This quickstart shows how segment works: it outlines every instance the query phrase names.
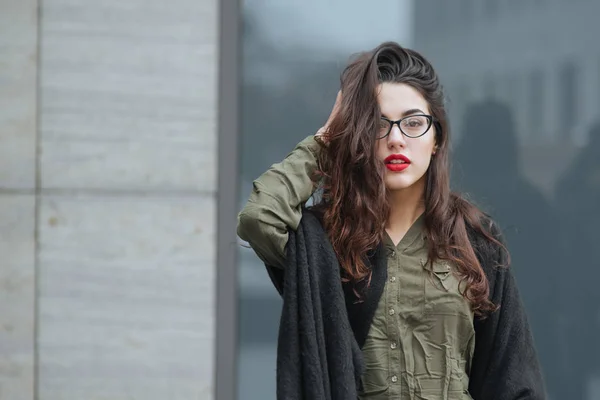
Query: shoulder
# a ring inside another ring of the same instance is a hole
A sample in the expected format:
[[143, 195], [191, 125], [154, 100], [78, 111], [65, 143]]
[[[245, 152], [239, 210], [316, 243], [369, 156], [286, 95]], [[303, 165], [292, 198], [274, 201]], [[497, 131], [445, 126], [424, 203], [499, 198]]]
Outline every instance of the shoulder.
[[302, 218], [301, 222], [313, 226], [318, 226], [323, 227], [323, 211], [317, 207], [313, 206], [309, 207], [302, 207]]
[[499, 305], [506, 294], [506, 292], [511, 290], [514, 285], [514, 280], [510, 266], [510, 256], [501, 230], [497, 222], [488, 215], [484, 213], [481, 222], [481, 227], [484, 230], [479, 230], [472, 226], [467, 228], [471, 244], [483, 271], [488, 281], [490, 290], [489, 297], [492, 302]]
[[324, 241], [327, 235], [323, 222], [323, 215], [313, 207], [308, 208], [304, 207], [302, 209], [302, 216], [298, 227], [295, 232], [290, 232], [290, 237], [294, 236], [296, 240], [301, 238], [307, 246], [315, 246]]
[[499, 225], [490, 214], [484, 212], [476, 205], [461, 195], [454, 193], [451, 200], [453, 203], [451, 208], [458, 211], [456, 217], [463, 220], [460, 225], [464, 224], [469, 242], [487, 276], [490, 277], [498, 265], [502, 265], [507, 266], [509, 257], [502, 231]]
[[506, 251], [504, 237], [501, 229], [497, 222], [489, 215], [482, 212], [479, 221], [479, 226], [476, 224], [466, 224], [467, 232], [472, 246], [478, 257], [482, 257], [486, 259], [493, 258], [497, 258], [502, 256], [502, 250]]
[[314, 226], [320, 226], [322, 229], [324, 226], [324, 218], [325, 208], [322, 203], [317, 203], [319, 204], [308, 206], [304, 206], [302, 209], [302, 218], [306, 224], [310, 224]]
[[475, 240], [486, 242], [490, 241], [488, 235], [499, 242], [503, 243], [503, 236], [502, 231], [498, 223], [488, 214], [480, 211], [480, 216], [478, 220], [481, 226], [481, 230], [477, 229], [477, 227], [467, 223], [467, 228], [470, 236]]

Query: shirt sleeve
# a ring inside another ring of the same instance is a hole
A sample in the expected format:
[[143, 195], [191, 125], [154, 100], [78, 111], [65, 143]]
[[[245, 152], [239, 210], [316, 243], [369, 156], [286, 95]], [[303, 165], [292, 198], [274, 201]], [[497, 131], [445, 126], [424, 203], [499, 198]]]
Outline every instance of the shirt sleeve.
[[475, 351], [471, 371], [469, 390], [474, 400], [546, 400], [546, 394], [541, 369], [527, 317], [511, 268], [504, 266], [507, 259], [505, 251], [499, 250], [494, 265], [483, 266], [490, 283], [491, 301], [501, 307], [485, 319], [475, 321], [476, 337]]
[[238, 216], [237, 234], [243, 240], [247, 241], [261, 260], [268, 265], [283, 268], [285, 261], [285, 249], [288, 239], [288, 229], [296, 230], [302, 216], [302, 207], [312, 195], [315, 189], [314, 174], [317, 168], [317, 157], [320, 146], [313, 136], [309, 136], [297, 145], [291, 153], [281, 162], [273, 165], [262, 175], [253, 182], [253, 189], [246, 204]]

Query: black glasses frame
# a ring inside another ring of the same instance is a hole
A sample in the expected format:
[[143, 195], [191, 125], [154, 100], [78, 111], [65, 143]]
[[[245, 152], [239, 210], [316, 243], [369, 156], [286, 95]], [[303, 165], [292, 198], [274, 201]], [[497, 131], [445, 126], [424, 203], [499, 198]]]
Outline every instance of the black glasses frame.
[[[418, 138], [426, 134], [430, 130], [431, 126], [435, 124], [437, 130], [441, 132], [441, 127], [437, 120], [433, 116], [424, 114], [413, 114], [415, 115], [410, 115], [395, 121], [389, 119], [385, 117], [381, 117], [381, 119], [387, 121], [389, 124], [389, 128], [386, 134], [382, 136], [378, 136], [377, 139], [383, 139], [389, 136], [394, 125], [398, 125], [399, 129], [403, 135], [409, 138]], [[428, 126], [422, 134], [416, 136], [412, 136], [403, 131], [400, 124], [405, 119], [413, 118], [416, 117], [425, 117], [428, 121]]]

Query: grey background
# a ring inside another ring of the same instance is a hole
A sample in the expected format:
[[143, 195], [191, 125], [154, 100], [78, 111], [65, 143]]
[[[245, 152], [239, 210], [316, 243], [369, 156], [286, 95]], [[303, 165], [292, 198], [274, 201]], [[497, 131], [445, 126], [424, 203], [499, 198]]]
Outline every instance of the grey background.
[[[339, 86], [339, 74], [353, 52], [370, 49], [384, 40], [394, 40], [423, 53], [434, 65], [445, 88], [453, 138], [453, 184], [497, 220], [505, 232], [522, 296], [528, 311], [551, 399], [585, 400], [600, 399], [600, 297], [597, 283], [600, 278], [600, 264], [595, 250], [600, 239], [600, 128], [591, 128], [600, 121], [600, 28], [596, 22], [600, 11], [600, 2], [589, 0], [463, 0], [452, 2], [440, 0], [358, 2], [334, 1], [277, 2], [249, 0], [244, 5], [241, 163], [239, 209], [243, 206], [251, 188], [251, 182], [273, 163], [280, 161], [303, 138], [314, 133], [326, 121]], [[239, 247], [239, 399], [274, 399], [276, 344], [281, 303], [260, 261], [248, 248]], [[507, 105], [510, 115], [502, 118], [493, 110]]]

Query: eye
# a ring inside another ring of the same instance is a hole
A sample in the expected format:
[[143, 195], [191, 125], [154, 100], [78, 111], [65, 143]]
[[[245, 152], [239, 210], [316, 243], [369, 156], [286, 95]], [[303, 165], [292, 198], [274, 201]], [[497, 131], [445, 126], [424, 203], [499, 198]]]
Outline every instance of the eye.
[[412, 129], [416, 128], [420, 128], [426, 125], [427, 121], [426, 117], [422, 116], [412, 116], [414, 117], [409, 117], [403, 120], [402, 123], [403, 127], [412, 128]]

